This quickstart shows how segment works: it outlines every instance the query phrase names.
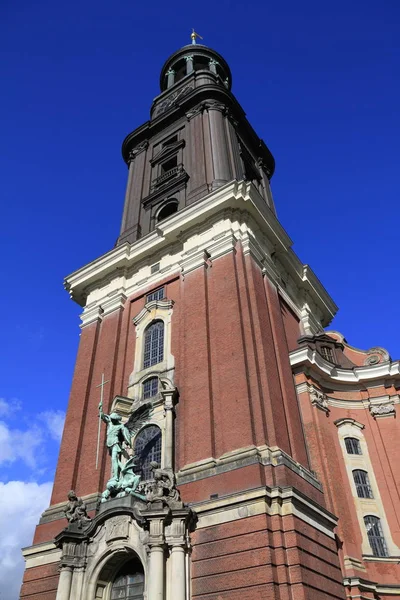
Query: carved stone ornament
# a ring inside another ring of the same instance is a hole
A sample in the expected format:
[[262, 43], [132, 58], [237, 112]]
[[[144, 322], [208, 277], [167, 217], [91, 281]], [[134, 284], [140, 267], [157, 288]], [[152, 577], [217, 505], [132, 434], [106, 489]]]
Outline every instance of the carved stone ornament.
[[216, 110], [223, 112], [225, 112], [227, 108], [225, 105], [219, 102], [215, 101], [209, 101], [205, 103], [205, 108], [209, 110], [209, 109]]
[[154, 461], [150, 463], [150, 468], [153, 473], [153, 480], [146, 484], [145, 491], [149, 508], [154, 502], [161, 502], [162, 504], [171, 508], [182, 508], [183, 506], [178, 489], [176, 487], [175, 475], [171, 469], [162, 469], [157, 462]]
[[127, 539], [129, 535], [129, 518], [128, 520], [125, 515], [123, 516], [118, 516], [110, 518], [106, 523], [106, 543], [116, 539]]
[[81, 568], [86, 566], [86, 560], [87, 542], [80, 540], [67, 540], [62, 545], [62, 554], [60, 562], [60, 567]]
[[390, 361], [390, 356], [386, 349], [379, 347], [371, 347], [367, 352], [367, 356], [364, 362], [365, 365], [372, 366], [380, 363]]
[[390, 402], [388, 403], [376, 405], [370, 405], [369, 409], [371, 414], [374, 418], [379, 417], [394, 416], [396, 415], [396, 411], [394, 406], [394, 402]]
[[129, 152], [128, 159], [129, 164], [132, 160], [134, 160], [137, 155], [138, 154], [148, 148], [149, 143], [148, 141], [144, 141]]
[[312, 388], [311, 393], [311, 403], [318, 408], [328, 413], [329, 411], [329, 407], [328, 400], [326, 394], [315, 388]]
[[64, 510], [64, 512], [69, 524], [76, 524], [79, 529], [85, 527], [92, 519], [87, 515], [87, 511], [86, 506], [82, 499], [77, 497], [74, 491], [72, 489], [68, 494], [68, 502]]
[[205, 107], [205, 105], [204, 103], [200, 103], [194, 107], [189, 111], [186, 114], [187, 119], [190, 120], [197, 115], [204, 111]]

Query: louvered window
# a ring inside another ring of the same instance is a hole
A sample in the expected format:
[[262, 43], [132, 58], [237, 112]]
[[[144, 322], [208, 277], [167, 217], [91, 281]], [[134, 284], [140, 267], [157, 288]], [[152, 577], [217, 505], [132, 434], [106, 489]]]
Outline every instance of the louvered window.
[[158, 363], [163, 361], [164, 355], [164, 325], [163, 321], [155, 321], [145, 330], [144, 349], [144, 368], [147, 368]]

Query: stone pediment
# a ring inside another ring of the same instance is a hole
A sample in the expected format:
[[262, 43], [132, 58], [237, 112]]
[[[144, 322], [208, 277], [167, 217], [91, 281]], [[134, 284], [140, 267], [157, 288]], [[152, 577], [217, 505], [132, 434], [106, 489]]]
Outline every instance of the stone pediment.
[[151, 161], [150, 161], [152, 166], [167, 159], [175, 154], [179, 149], [184, 147], [186, 141], [180, 140], [167, 145], [158, 152], [155, 155]]

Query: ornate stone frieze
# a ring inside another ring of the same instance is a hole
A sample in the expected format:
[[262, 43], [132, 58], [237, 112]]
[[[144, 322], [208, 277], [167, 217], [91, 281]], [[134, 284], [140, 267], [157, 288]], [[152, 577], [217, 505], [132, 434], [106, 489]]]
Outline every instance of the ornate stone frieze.
[[393, 401], [387, 403], [375, 405], [376, 404], [370, 404], [369, 409], [371, 415], [375, 418], [391, 416], [395, 416], [396, 414], [395, 406]]
[[177, 104], [180, 99], [185, 96], [194, 89], [192, 85], [188, 85], [173, 93], [169, 96], [157, 106], [154, 113], [154, 117], [158, 116], [165, 112]]
[[325, 394], [319, 390], [313, 387], [310, 393], [311, 401], [312, 404], [321, 410], [322, 410], [327, 413], [329, 412], [329, 408], [328, 399], [326, 395], [327, 394]]

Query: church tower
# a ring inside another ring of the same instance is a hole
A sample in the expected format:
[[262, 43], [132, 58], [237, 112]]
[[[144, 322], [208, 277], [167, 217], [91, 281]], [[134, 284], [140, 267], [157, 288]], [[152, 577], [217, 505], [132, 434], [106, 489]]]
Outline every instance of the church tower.
[[169, 57], [160, 73], [160, 94], [152, 103], [149, 120], [127, 135], [121, 152], [129, 170], [120, 234], [114, 249], [65, 278], [70, 297], [82, 307], [81, 337], [51, 501], [37, 526], [32, 546], [24, 550], [26, 569], [21, 594], [23, 600], [109, 600], [117, 598], [143, 600], [265, 600], [345, 599], [335, 516], [328, 508], [322, 484], [312, 465], [289, 354], [317, 341], [337, 310], [336, 306], [308, 265], [303, 265], [291, 248], [292, 242], [277, 219], [270, 187], [275, 162], [270, 151], [254, 131], [231, 90], [232, 78], [229, 66], [220, 53], [192, 42]]

